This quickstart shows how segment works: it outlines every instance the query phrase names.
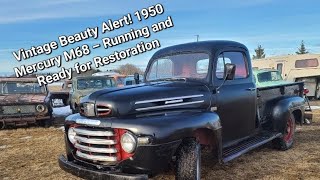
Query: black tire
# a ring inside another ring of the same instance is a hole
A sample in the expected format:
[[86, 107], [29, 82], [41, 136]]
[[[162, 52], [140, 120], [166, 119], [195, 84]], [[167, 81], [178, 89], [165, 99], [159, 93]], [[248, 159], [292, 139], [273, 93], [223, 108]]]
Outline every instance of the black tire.
[[176, 177], [176, 180], [200, 180], [201, 174], [201, 147], [199, 143], [194, 139], [189, 139], [183, 142], [183, 143], [178, 150], [177, 157], [175, 177]]
[[275, 148], [281, 150], [286, 150], [290, 149], [293, 145], [294, 144], [295, 128], [295, 119], [291, 114], [291, 116], [287, 118], [285, 129], [281, 136], [280, 137], [273, 140], [272, 142]]
[[62, 100], [65, 107], [66, 106], [68, 105], [68, 99], [64, 99]]
[[77, 104], [74, 105], [75, 109], [74, 110], [71, 106], [72, 111], [72, 115], [73, 114], [79, 113], [79, 107], [77, 105]]
[[53, 124], [53, 118], [51, 117], [52, 118], [38, 121], [38, 125], [42, 127], [47, 128], [51, 127]]

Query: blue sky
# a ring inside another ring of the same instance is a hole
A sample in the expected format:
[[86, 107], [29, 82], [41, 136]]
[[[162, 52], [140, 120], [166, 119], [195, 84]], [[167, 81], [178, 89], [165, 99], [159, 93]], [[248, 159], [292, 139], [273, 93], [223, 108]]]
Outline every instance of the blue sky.
[[[161, 20], [165, 20], [168, 15], [172, 17], [175, 27], [152, 35], [147, 41], [154, 39], [159, 39], [162, 47], [183, 43], [196, 41], [196, 34], [200, 35], [200, 40], [208, 40], [221, 39], [238, 41], [247, 45], [251, 52], [260, 44], [264, 47], [267, 56], [290, 54], [294, 53], [303, 39], [310, 53], [320, 53], [320, 1], [316, 0], [229, 0], [176, 1], [164, 0], [157, 1], [153, 0], [141, 0], [131, 1], [119, 0], [115, 1], [83, 0], [57, 0], [53, 1], [31, 0], [27, 1], [17, 0], [0, 0], [0, 72], [13, 72], [13, 67], [19, 66], [23, 64], [31, 64], [58, 55], [63, 51], [82, 44], [92, 45], [100, 42], [101, 37], [112, 37], [128, 31], [132, 28], [141, 28], [146, 25], [150, 25]], [[150, 18], [140, 23], [135, 20], [133, 25], [105, 34], [101, 34], [97, 40], [91, 39], [59, 49], [49, 56], [40, 56], [19, 62], [14, 59], [12, 52], [22, 48], [26, 49], [52, 41], [57, 41], [59, 35], [71, 35], [82, 31], [89, 27], [100, 27], [102, 22], [111, 19], [119, 19], [125, 14], [134, 12], [139, 9], [162, 2], [165, 8], [165, 13], [155, 18]], [[92, 50], [91, 55], [72, 62], [63, 62], [63, 66], [72, 67], [75, 61], [84, 62], [89, 61], [96, 55], [102, 56], [109, 55], [114, 51], [129, 48], [142, 40], [140, 39], [107, 50], [102, 48]], [[101, 70], [113, 69], [122, 64], [132, 63], [143, 69], [154, 52], [152, 51], [101, 68]], [[49, 69], [53, 71], [57, 69]]]

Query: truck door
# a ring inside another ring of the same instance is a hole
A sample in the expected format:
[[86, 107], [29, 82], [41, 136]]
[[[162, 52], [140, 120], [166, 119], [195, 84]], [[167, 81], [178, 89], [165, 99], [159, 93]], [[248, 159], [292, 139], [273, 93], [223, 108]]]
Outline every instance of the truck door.
[[214, 85], [215, 87], [219, 87], [223, 83], [224, 65], [227, 63], [231, 63], [236, 65], [235, 79], [233, 80], [226, 81], [216, 93], [217, 107], [217, 111], [221, 119], [222, 127], [222, 132], [223, 136], [222, 140], [224, 144], [228, 144], [240, 139], [246, 137], [250, 135], [254, 132], [255, 128], [256, 106], [256, 87], [253, 79], [251, 67], [251, 62], [247, 60], [245, 51], [238, 50], [240, 51], [225, 51], [220, 53], [218, 57], [215, 61], [215, 72], [213, 73]]

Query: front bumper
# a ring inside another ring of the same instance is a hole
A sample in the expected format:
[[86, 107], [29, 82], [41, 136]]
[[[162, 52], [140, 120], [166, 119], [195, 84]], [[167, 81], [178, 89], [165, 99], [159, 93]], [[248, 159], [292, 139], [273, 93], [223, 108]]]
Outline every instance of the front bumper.
[[52, 117], [48, 115], [46, 116], [38, 116], [40, 117], [34, 116], [26, 115], [18, 117], [19, 116], [9, 116], [4, 115], [0, 116], [0, 121], [5, 123], [6, 124], [11, 124], [28, 123], [35, 123], [37, 121], [42, 120], [46, 120], [51, 118]]
[[123, 180], [141, 180], [148, 179], [148, 175], [144, 174], [128, 174], [117, 172], [110, 172], [94, 170], [89, 169], [76, 164], [72, 162], [67, 160], [62, 154], [59, 158], [59, 164], [60, 168], [76, 176], [78, 176], [85, 179], [104, 180], [112, 180], [116, 179]]

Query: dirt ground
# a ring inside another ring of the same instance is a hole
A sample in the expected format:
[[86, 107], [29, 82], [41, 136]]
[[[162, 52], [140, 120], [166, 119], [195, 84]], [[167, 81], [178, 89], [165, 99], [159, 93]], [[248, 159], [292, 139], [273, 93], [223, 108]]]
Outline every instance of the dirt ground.
[[[314, 121], [312, 125], [305, 126], [297, 128], [296, 139], [294, 147], [287, 151], [278, 151], [273, 149], [269, 144], [256, 150], [244, 155], [237, 159], [227, 164], [221, 165], [215, 165], [211, 163], [205, 155], [202, 160], [202, 179], [282, 179], [320, 179], [320, 110], [316, 110], [314, 116]], [[64, 152], [64, 148], [63, 133], [61, 129], [53, 128], [46, 129], [35, 127], [24, 129], [25, 128], [5, 130], [0, 131], [0, 179], [56, 179], [79, 179], [63, 171], [59, 167], [57, 161], [57, 157]], [[165, 180], [174, 179], [173, 172], [168, 172], [157, 176], [153, 179], [161, 179]]]

